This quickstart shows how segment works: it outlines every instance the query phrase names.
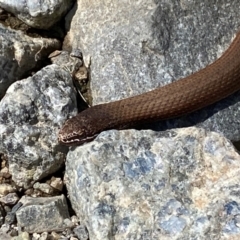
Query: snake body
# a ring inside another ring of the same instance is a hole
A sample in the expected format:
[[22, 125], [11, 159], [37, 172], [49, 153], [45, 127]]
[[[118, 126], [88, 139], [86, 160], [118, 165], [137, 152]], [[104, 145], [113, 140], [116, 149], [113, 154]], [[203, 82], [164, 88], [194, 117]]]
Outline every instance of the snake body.
[[203, 69], [189, 76], [162, 87], [156, 89], [136, 96], [113, 102], [94, 106], [83, 111], [76, 116], [66, 121], [59, 133], [59, 141], [64, 144], [69, 145], [79, 145], [85, 142], [93, 139], [102, 131], [110, 129], [123, 129], [138, 124], [173, 118], [189, 113], [209, 105], [222, 99], [230, 95], [240, 89], [240, 33], [238, 33], [231, 45], [220, 58]]

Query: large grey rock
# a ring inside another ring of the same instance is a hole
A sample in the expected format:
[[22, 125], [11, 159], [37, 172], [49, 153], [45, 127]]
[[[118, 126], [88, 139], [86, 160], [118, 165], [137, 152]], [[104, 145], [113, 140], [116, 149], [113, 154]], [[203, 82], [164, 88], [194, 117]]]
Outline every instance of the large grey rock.
[[60, 0], [50, 1], [46, 0], [42, 1], [34, 0], [0, 0], [0, 7], [12, 13], [24, 22], [29, 25], [33, 27], [44, 29], [48, 29], [63, 17], [73, 4], [74, 0]]
[[240, 157], [230, 142], [218, 134], [195, 128], [188, 128], [162, 132], [128, 130], [122, 131], [111, 130], [101, 133], [95, 141], [73, 149], [67, 155], [65, 179], [72, 205], [80, 219], [81, 224], [86, 224], [90, 239], [100, 240], [121, 239], [213, 239], [238, 239], [240, 235], [240, 227], [239, 223], [240, 205], [239, 195], [240, 187]]
[[[227, 48], [240, 26], [240, 1], [236, 0], [216, 1], [205, 0], [201, 1], [169, 1], [141, 0], [137, 2], [133, 1], [125, 2], [114, 0], [109, 5], [109, 1], [98, 1], [78, 0], [76, 13], [70, 13], [69, 18], [73, 15], [71, 26], [64, 43], [64, 49], [82, 49], [85, 63], [90, 64], [91, 72], [91, 84], [93, 104], [97, 104], [112, 101], [139, 94], [167, 84], [186, 76], [204, 67], [218, 58]], [[201, 128], [222, 132], [231, 140], [240, 140], [240, 102], [240, 95], [236, 94], [226, 100], [214, 105], [186, 118], [161, 123], [164, 127], [155, 126], [157, 130], [169, 128], [194, 125], [202, 121]]]
[[68, 206], [64, 195], [60, 195], [62, 196], [40, 198], [22, 197], [21, 201], [23, 205], [16, 213], [18, 225], [21, 229], [30, 233], [37, 232], [43, 232], [45, 231], [50, 232], [56, 230], [64, 230], [66, 227], [64, 223], [64, 219], [69, 218]]
[[34, 69], [40, 61], [47, 57], [51, 52], [61, 47], [60, 41], [55, 39], [39, 38], [35, 37], [35, 38], [24, 35], [23, 32], [14, 30], [7, 28], [0, 24], [0, 70], [0, 99], [5, 95], [6, 90], [11, 84], [17, 80], [21, 79], [24, 75], [29, 74], [30, 70]]
[[18, 186], [22, 186], [26, 188], [30, 186], [36, 181], [45, 177], [59, 169], [63, 164], [68, 147], [60, 146], [57, 139], [58, 131], [67, 118], [77, 114], [75, 92], [73, 87], [71, 74], [67, 71], [54, 64], [44, 68], [31, 77], [17, 82], [10, 86], [5, 96], [0, 103], [0, 152], [4, 153], [8, 158], [9, 170], [12, 175], [12, 178]]

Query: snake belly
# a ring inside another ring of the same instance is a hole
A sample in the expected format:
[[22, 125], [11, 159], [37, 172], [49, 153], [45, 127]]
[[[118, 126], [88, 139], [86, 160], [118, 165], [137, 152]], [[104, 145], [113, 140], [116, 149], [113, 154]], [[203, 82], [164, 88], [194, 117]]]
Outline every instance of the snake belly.
[[145, 93], [132, 97], [113, 102], [96, 105], [81, 112], [76, 116], [66, 121], [59, 133], [59, 141], [64, 144], [69, 145], [79, 145], [85, 142], [93, 139], [102, 131], [110, 129], [121, 129], [143, 123], [169, 119], [181, 116], [192, 112], [216, 102], [230, 95], [240, 89], [240, 31], [229, 47], [219, 59], [198, 72], [167, 85]]

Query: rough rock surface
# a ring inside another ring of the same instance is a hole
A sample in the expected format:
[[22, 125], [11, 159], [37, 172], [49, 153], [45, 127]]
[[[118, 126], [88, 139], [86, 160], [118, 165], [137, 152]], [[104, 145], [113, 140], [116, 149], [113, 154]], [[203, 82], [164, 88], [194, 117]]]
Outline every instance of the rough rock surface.
[[58, 131], [65, 120], [76, 114], [76, 99], [73, 88], [71, 76], [69, 72], [54, 64], [44, 68], [33, 76], [15, 83], [10, 86], [5, 96], [0, 103], [0, 151], [6, 154], [8, 158], [10, 172], [15, 183], [20, 186], [26, 187], [30, 186], [36, 181], [45, 177], [59, 169], [62, 165], [67, 151], [67, 147], [59, 145], [57, 138]]
[[64, 224], [64, 219], [69, 218], [69, 214], [67, 204], [65, 197], [63, 195], [59, 196], [46, 198], [38, 198], [24, 197], [20, 200], [24, 205], [16, 212], [17, 222], [18, 220], [18, 225], [21, 229], [30, 233], [33, 232], [40, 232], [56, 230], [63, 230], [67, 227]]
[[0, 99], [4, 96], [6, 89], [15, 81], [20, 79], [34, 68], [36, 67], [39, 61], [45, 58], [53, 51], [60, 48], [61, 44], [58, 40], [54, 39], [40, 38], [33, 38], [23, 34], [23, 32], [14, 30], [7, 28], [0, 24], [0, 70]]
[[88, 240], [89, 238], [89, 236], [85, 226], [81, 225], [79, 226], [78, 226], [73, 230], [76, 235], [78, 238], [78, 239], [83, 240]]
[[36, 28], [47, 29], [54, 25], [58, 21], [63, 17], [73, 4], [74, 0], [56, 0], [52, 1], [46, 0], [42, 1], [36, 0], [0, 0], [0, 7], [7, 11], [12, 13], [28, 25]]
[[132, 130], [118, 131], [114, 130], [101, 133], [94, 142], [75, 148], [68, 153], [66, 165], [66, 181], [72, 205], [80, 218], [80, 222], [87, 225], [90, 239], [100, 240], [115, 239], [203, 239], [240, 239], [240, 227], [239, 223], [240, 205], [239, 195], [240, 187], [240, 157], [229, 141], [215, 133], [192, 127], [192, 128], [181, 129], [157, 133], [149, 130], [139, 131]]
[[[69, 226], [79, 239], [127, 239], [205, 239], [240, 239], [239, 156], [228, 141], [215, 133], [210, 133], [202, 129], [188, 128], [162, 132], [142, 131], [113, 131], [103, 132], [95, 141], [80, 147], [72, 148], [67, 157], [65, 179], [72, 204], [81, 220], [81, 226], [75, 227], [69, 219], [64, 222], [64, 226]], [[229, 45], [240, 24], [240, 2], [236, 0], [200, 1], [177, 0], [101, 1], [78, 0], [68, 17], [66, 24], [70, 29], [64, 43], [64, 49], [74, 53], [82, 49], [85, 64], [90, 66], [93, 104], [111, 101], [135, 95], [175, 81], [207, 65], [221, 55]], [[19, 226], [29, 232], [53, 231], [57, 222], [49, 213], [57, 214], [62, 225], [66, 208], [64, 199], [59, 206], [52, 198], [41, 199], [35, 198], [21, 206], [21, 202], [16, 203], [19, 195], [15, 195], [21, 186], [27, 189], [24, 193], [34, 196], [55, 194], [63, 188], [60, 180], [52, 185], [52, 181], [35, 182], [53, 173], [62, 166], [67, 149], [57, 143], [57, 133], [65, 120], [76, 113], [76, 103], [71, 76], [82, 63], [81, 59], [75, 59], [63, 50], [59, 55], [51, 58], [54, 64], [43, 69], [30, 78], [14, 83], [0, 103], [0, 158], [8, 160], [12, 180], [18, 185], [16, 189], [3, 184], [1, 190], [5, 197], [1, 197], [1, 204], [14, 204], [13, 209], [6, 205], [1, 210], [0, 222], [5, 222], [0, 229], [0, 237], [7, 238], [17, 213]], [[35, 66], [37, 60], [43, 58], [59, 46], [59, 41], [25, 37], [20, 31], [13, 31], [0, 26], [1, 35], [0, 66], [4, 70], [0, 82], [5, 80], [10, 84]], [[156, 129], [164, 130], [168, 128], [187, 126], [197, 123], [205, 128], [220, 132], [231, 139], [239, 140], [240, 130], [239, 92], [227, 99], [189, 116], [155, 125]], [[50, 18], [56, 18], [45, 9], [61, 3], [60, 1], [6, 1], [0, 0], [0, 3], [15, 5], [14, 13], [39, 27], [53, 23], [44, 14], [50, 14]], [[54, 232], [50, 235], [45, 232], [41, 236], [34, 233], [33, 238], [62, 238]], [[28, 232], [21, 232], [18, 239], [30, 239]], [[45, 18], [39, 23], [41, 15]], [[66, 0], [63, 4], [70, 4]]]
[[[84, 60], [86, 64], [91, 62], [91, 84], [93, 104], [113, 101], [148, 91], [172, 82], [188, 75], [204, 67], [219, 57], [227, 48], [240, 26], [240, 1], [236, 0], [212, 1], [207, 0], [199, 1], [154, 1], [148, 1], [144, 0], [128, 2], [126, 8], [126, 2], [114, 0], [110, 5], [108, 0], [98, 1], [79, 0], [77, 10], [72, 19], [70, 31], [65, 39], [64, 49], [76, 49], [80, 48], [83, 52]], [[220, 132], [232, 140], [240, 140], [240, 102], [240, 95], [237, 94], [218, 104], [202, 110], [198, 114], [176, 120], [162, 123], [164, 128], [183, 127], [202, 122], [201, 127]], [[225, 110], [216, 115], [216, 110]]]

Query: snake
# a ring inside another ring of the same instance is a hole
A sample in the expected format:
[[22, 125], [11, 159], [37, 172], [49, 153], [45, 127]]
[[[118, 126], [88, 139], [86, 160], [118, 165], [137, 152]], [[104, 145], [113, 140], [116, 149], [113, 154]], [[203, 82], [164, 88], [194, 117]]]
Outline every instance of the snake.
[[92, 141], [98, 134], [105, 130], [116, 129], [120, 130], [130, 128], [136, 125], [146, 123], [175, 118], [195, 111], [212, 104], [232, 94], [240, 89], [240, 32], [238, 32], [235, 38], [225, 52], [214, 62], [208, 65], [204, 68], [186, 77], [180, 79], [174, 82], [145, 93], [135, 96], [107, 103], [99, 104], [92, 107], [88, 108], [65, 122], [59, 132], [58, 137], [58, 141], [62, 144], [71, 146], [74, 145], [80, 145], [86, 142]]

